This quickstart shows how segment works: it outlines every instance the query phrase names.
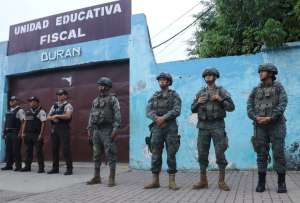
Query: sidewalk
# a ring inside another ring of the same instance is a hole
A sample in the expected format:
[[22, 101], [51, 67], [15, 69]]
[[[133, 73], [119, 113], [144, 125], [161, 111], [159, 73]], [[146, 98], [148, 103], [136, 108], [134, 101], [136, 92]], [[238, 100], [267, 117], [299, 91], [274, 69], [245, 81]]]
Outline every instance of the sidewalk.
[[[261, 194], [254, 191], [256, 186], [257, 176], [255, 171], [229, 171], [226, 179], [231, 188], [231, 192], [221, 192], [217, 187], [218, 172], [209, 172], [208, 176], [209, 180], [209, 188], [205, 190], [192, 190], [192, 184], [199, 180], [198, 173], [190, 172], [179, 172], [177, 176], [177, 182], [181, 189], [175, 192], [168, 189], [167, 185], [168, 175], [164, 172], [161, 177], [161, 188], [158, 189], [144, 190], [143, 185], [151, 179], [151, 173], [147, 171], [137, 171], [128, 169], [128, 165], [122, 164], [118, 165], [117, 178], [117, 186], [112, 188], [106, 187], [107, 181], [108, 167], [104, 166], [101, 172], [103, 184], [99, 185], [88, 186], [84, 183], [92, 176], [93, 170], [93, 163], [74, 163], [74, 176], [63, 176], [64, 169], [62, 165], [60, 174], [53, 175], [41, 174], [36, 173], [36, 165], [33, 169], [33, 172], [28, 173], [14, 172], [0, 172], [0, 203], [5, 202], [26, 202], [31, 203], [36, 202], [40, 203], [47, 202], [57, 202], [61, 203], [68, 202], [123, 202], [147, 203], [166, 202], [207, 202], [246, 202], [281, 202], [285, 203], [292, 202], [300, 202], [300, 172], [289, 172], [287, 178], [287, 185], [289, 192], [286, 194], [276, 194], [277, 182], [277, 178], [275, 173], [269, 172], [267, 179], [267, 191]], [[50, 168], [49, 164], [46, 168]]]

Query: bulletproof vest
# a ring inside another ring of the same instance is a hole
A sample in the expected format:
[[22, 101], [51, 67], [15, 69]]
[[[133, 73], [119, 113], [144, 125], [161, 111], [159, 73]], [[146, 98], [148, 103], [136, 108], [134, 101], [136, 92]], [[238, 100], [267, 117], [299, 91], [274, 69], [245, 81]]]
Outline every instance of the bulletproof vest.
[[272, 112], [275, 106], [277, 106], [279, 102], [279, 93], [278, 88], [275, 83], [272, 86], [268, 87], [264, 87], [260, 86], [256, 88], [254, 99], [254, 110], [256, 115], [259, 116], [271, 117], [272, 116]]
[[220, 87], [216, 87], [214, 90], [210, 91], [209, 92], [207, 88], [204, 88], [200, 91], [199, 96], [205, 96], [206, 98], [206, 102], [203, 104], [199, 105], [198, 110], [198, 118], [199, 120], [208, 121], [212, 121], [218, 119], [224, 119], [226, 116], [226, 112], [224, 108], [222, 107], [221, 103], [216, 101], [212, 101], [212, 97], [217, 94], [223, 97], [221, 90], [220, 92]]
[[[53, 107], [53, 113], [52, 111], [51, 116], [56, 115], [63, 115], [65, 112], [65, 106], [69, 103], [66, 103], [62, 105], [58, 105], [58, 103], [55, 103]], [[71, 121], [71, 119], [66, 120], [60, 119], [59, 118], [58, 122], [55, 122], [51, 121], [52, 124], [57, 125], [69, 125], [69, 124]]]
[[36, 109], [31, 109], [26, 111], [26, 120], [25, 133], [33, 133], [37, 134], [40, 133], [41, 129], [41, 124], [42, 124], [41, 120], [37, 117], [41, 110], [41, 107], [40, 107]]
[[94, 125], [100, 126], [98, 125], [112, 124], [114, 119], [113, 104], [113, 95], [106, 95], [108, 96], [100, 97], [100, 96], [95, 99], [93, 103], [93, 108], [90, 114], [91, 114], [91, 123]]
[[153, 97], [153, 109], [156, 113], [157, 116], [161, 116], [165, 115], [168, 111], [172, 110], [174, 105], [174, 99], [175, 91], [171, 90], [167, 90], [169, 91], [165, 94], [161, 91], [156, 92]]
[[17, 112], [22, 108], [18, 107], [12, 111], [7, 112], [6, 115], [5, 130], [8, 131], [19, 131], [21, 126], [21, 121], [16, 117], [17, 113]]

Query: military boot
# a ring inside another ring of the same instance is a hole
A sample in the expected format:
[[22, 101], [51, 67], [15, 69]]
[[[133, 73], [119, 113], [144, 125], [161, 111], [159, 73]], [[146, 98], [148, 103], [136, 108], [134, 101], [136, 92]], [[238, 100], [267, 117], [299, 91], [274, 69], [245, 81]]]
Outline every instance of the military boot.
[[225, 170], [220, 170], [219, 173], [219, 180], [218, 185], [220, 190], [226, 191], [230, 191], [230, 190], [229, 186], [225, 183]]
[[160, 187], [159, 178], [159, 174], [153, 173], [152, 183], [145, 185], [144, 188], [145, 189], [159, 188]]
[[90, 180], [85, 183], [88, 185], [101, 184], [100, 169], [101, 168], [95, 168], [94, 171], [94, 177]]
[[26, 162], [25, 167], [24, 167], [19, 171], [24, 172], [30, 172], [31, 170], [31, 165], [27, 163]]
[[260, 193], [265, 191], [266, 174], [266, 172], [259, 172], [258, 175], [258, 183], [256, 188], [256, 192], [260, 192]]
[[169, 189], [173, 190], [177, 190], [180, 188], [178, 187], [177, 187], [175, 179], [175, 174], [169, 174]]
[[115, 183], [115, 179], [116, 169], [110, 168], [110, 171], [108, 183], [108, 187], [112, 187], [116, 185]]
[[2, 171], [9, 170], [13, 170], [13, 167], [9, 165], [4, 166], [6, 167], [1, 168]]
[[201, 189], [208, 188], [208, 182], [207, 178], [206, 171], [201, 171], [200, 176], [200, 181], [194, 185], [193, 184], [193, 189]]
[[278, 188], [277, 192], [280, 193], [286, 193], [287, 191], [285, 179], [285, 175], [287, 174], [283, 173], [278, 173]]
[[39, 163], [38, 166], [39, 164], [38, 169], [38, 173], [44, 173], [45, 172], [44, 167], [44, 163]]

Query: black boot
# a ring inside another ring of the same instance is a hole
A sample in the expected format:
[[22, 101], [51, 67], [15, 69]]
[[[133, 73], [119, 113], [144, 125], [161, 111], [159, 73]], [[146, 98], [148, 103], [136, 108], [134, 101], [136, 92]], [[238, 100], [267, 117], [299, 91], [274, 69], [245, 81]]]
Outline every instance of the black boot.
[[73, 174], [73, 170], [68, 168], [64, 174], [65, 175], [72, 175]]
[[4, 171], [7, 170], [12, 170], [14, 168], [11, 166], [7, 165], [4, 167], [0, 169]]
[[31, 167], [28, 165], [27, 165], [19, 171], [24, 172], [30, 172], [31, 171]]
[[46, 173], [48, 174], [58, 174], [59, 173], [59, 169], [52, 168], [51, 170]]
[[21, 165], [17, 165], [15, 169], [13, 170], [16, 171], [21, 171], [22, 168]]
[[44, 173], [45, 172], [44, 167], [45, 169], [43, 161], [42, 163], [38, 163], [38, 172], [36, 173]]
[[277, 192], [280, 193], [286, 193], [287, 191], [285, 179], [285, 175], [287, 174], [283, 173], [278, 173], [278, 188]]
[[256, 188], [256, 192], [260, 192], [260, 193], [265, 191], [266, 176], [266, 172], [259, 172], [258, 175], [258, 183]]

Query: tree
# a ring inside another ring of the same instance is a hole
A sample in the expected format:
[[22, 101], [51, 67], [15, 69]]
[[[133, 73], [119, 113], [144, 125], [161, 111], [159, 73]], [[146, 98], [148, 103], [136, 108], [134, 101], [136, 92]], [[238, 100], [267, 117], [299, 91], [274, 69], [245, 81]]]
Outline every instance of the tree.
[[[255, 53], [259, 52], [263, 46], [270, 48], [276, 48], [281, 46], [285, 43], [300, 40], [300, 0], [216, 0], [206, 1], [201, 2], [207, 7], [212, 7], [197, 23], [197, 29], [190, 43], [189, 54], [190, 58], [205, 57], [214, 57], [232, 55], [237, 55]], [[201, 12], [195, 16], [197, 18], [205, 12]]]

